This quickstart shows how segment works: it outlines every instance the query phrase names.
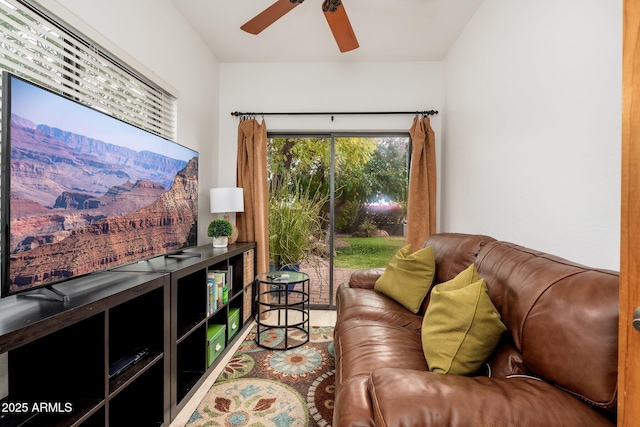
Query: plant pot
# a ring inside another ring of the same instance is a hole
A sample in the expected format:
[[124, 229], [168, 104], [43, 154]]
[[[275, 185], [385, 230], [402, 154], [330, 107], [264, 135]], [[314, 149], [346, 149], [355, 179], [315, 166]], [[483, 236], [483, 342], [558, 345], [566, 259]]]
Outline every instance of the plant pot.
[[228, 246], [228, 237], [226, 236], [222, 236], [218, 237], [213, 237], [213, 247], [216, 248], [224, 248]]

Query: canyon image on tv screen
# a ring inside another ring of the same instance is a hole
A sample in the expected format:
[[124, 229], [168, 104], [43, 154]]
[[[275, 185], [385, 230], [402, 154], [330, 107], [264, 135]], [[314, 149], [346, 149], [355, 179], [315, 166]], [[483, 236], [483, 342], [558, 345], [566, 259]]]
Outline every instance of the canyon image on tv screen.
[[91, 273], [171, 253], [197, 245], [198, 178], [198, 152], [140, 129], [99, 111], [4, 72], [3, 78], [2, 107], [2, 296], [19, 293]]

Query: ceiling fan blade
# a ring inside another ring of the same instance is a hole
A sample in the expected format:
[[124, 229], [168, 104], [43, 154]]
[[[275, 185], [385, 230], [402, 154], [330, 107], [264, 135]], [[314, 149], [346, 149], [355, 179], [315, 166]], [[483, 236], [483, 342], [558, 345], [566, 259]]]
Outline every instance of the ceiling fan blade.
[[244, 24], [240, 28], [245, 31], [252, 34], [257, 35], [273, 23], [304, 1], [305, 0], [278, 0], [262, 12]]
[[325, 0], [322, 6], [324, 14], [330, 27], [336, 41], [341, 52], [346, 52], [358, 48], [359, 46], [358, 42], [345, 10], [344, 6], [340, 0]]

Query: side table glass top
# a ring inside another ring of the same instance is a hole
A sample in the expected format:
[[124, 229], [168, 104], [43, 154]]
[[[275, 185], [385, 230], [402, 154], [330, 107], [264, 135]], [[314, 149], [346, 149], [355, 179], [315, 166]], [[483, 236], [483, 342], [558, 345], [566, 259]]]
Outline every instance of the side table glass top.
[[293, 284], [301, 282], [309, 279], [308, 274], [302, 272], [290, 271], [275, 271], [271, 272], [262, 273], [257, 276], [257, 280], [263, 283], [267, 283], [276, 285], [287, 284]]

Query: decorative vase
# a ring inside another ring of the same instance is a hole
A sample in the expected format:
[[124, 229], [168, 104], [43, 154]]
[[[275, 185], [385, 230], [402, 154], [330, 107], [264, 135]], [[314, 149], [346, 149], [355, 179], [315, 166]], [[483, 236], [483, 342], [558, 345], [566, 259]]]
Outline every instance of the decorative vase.
[[228, 236], [221, 236], [219, 237], [213, 237], [213, 247], [216, 248], [224, 248], [228, 246]]
[[232, 244], [236, 243], [237, 240], [239, 236], [239, 232], [238, 228], [234, 225], [232, 227], [232, 235], [229, 239], [228, 243]]

